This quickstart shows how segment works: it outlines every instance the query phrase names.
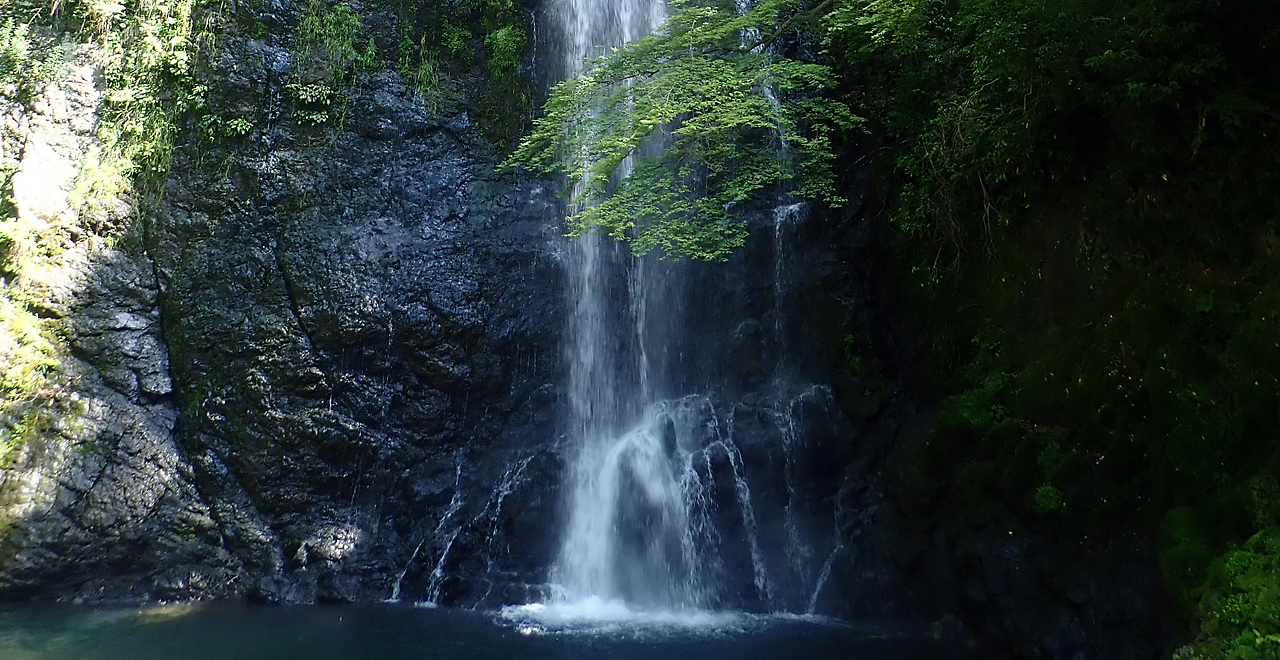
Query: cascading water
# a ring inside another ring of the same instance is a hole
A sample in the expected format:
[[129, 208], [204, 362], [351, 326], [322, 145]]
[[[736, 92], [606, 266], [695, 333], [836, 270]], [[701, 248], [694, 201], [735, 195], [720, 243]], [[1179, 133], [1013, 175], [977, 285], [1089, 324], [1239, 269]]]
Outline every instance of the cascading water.
[[[694, 544], [689, 537], [689, 517], [677, 470], [652, 415], [642, 423], [652, 378], [645, 343], [646, 320], [650, 312], [647, 299], [655, 271], [597, 236], [589, 236], [566, 245], [570, 285], [569, 370], [571, 432], [578, 444], [571, 479], [570, 517], [563, 547], [552, 577], [569, 601], [597, 598], [662, 609], [700, 606]], [[584, 59], [650, 33], [664, 19], [664, 3], [659, 0], [572, 0], [559, 4], [556, 18], [564, 31], [566, 74], [578, 71]], [[621, 306], [613, 296], [612, 278], [624, 276], [630, 300]]]
[[[772, 352], [783, 346], [784, 225], [799, 212], [794, 204], [775, 211], [771, 268], [760, 271], [767, 283], [735, 300], [717, 278], [736, 277], [724, 266], [701, 269], [651, 258], [639, 259], [610, 239], [590, 235], [561, 244], [567, 274], [568, 320], [565, 350], [568, 369], [568, 435], [573, 444], [567, 477], [567, 518], [560, 550], [550, 575], [556, 617], [591, 618], [695, 611], [720, 607], [804, 611], [818, 567], [808, 565], [816, 549], [805, 542], [794, 486], [796, 467], [791, 453], [805, 443], [797, 430], [796, 403], [826, 389], [802, 383], [802, 394], [780, 376], [751, 386], [770, 390], [764, 397], [746, 392], [730, 373], [734, 356], [724, 340], [750, 325], [747, 316], [773, 317]], [[664, 0], [561, 0], [550, 7], [551, 23], [559, 27], [561, 76], [573, 75], [586, 59], [654, 31], [666, 16]], [[753, 489], [747, 473], [763, 469], [763, 489]], [[773, 304], [748, 313], [756, 298]], [[525, 615], [550, 609], [537, 604]], [[740, 427], [749, 438], [736, 437]]]

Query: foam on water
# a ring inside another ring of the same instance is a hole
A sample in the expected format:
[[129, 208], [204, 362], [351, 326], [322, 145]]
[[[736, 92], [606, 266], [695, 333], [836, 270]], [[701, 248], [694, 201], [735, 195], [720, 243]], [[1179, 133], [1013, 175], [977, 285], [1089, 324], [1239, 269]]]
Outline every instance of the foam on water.
[[755, 614], [741, 612], [694, 609], [637, 609], [620, 600], [608, 600], [593, 596], [574, 602], [557, 601], [506, 606], [498, 614], [498, 619], [525, 635], [550, 634], [624, 635], [689, 636], [716, 636], [762, 630], [776, 625], [802, 623], [829, 626], [847, 625], [837, 620], [815, 615], [783, 613]]
[[621, 600], [607, 600], [593, 596], [574, 602], [535, 603], [504, 608], [501, 612], [502, 618], [515, 623], [537, 623], [552, 629], [573, 629], [596, 630], [624, 628], [670, 628], [712, 630], [740, 627], [747, 616], [739, 613], [698, 610], [650, 610], [634, 609]]

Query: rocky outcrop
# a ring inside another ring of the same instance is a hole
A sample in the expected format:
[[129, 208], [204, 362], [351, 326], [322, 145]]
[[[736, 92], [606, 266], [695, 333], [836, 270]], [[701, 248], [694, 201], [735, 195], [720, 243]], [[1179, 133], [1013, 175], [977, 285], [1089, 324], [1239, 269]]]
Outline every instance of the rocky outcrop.
[[[33, 391], [7, 391], [3, 438], [8, 454], [0, 474], [0, 519], [5, 527], [0, 549], [0, 588], [7, 597], [167, 597], [221, 592], [233, 559], [220, 547], [217, 530], [194, 485], [194, 476], [177, 443], [167, 349], [163, 343], [155, 277], [137, 234], [118, 230], [131, 211], [127, 198], [93, 206], [77, 189], [84, 162], [100, 149], [94, 131], [101, 94], [99, 52], [83, 45], [69, 64], [65, 76], [47, 87], [30, 109], [14, 102], [6, 107], [5, 155], [19, 162], [11, 183], [16, 225], [41, 238], [35, 244], [50, 254], [9, 283], [6, 300], [21, 296], [34, 301], [31, 312], [6, 309], [6, 324], [30, 323], [27, 335], [6, 325], [5, 369], [26, 369], [18, 358], [19, 344], [48, 342]], [[32, 249], [19, 240], [9, 250]]]
[[[59, 250], [52, 267], [25, 274], [20, 285], [60, 334], [51, 386], [35, 393], [42, 414], [5, 420], [7, 435], [23, 438], [1, 473], [5, 528], [0, 549], [0, 590], [6, 598], [172, 598], [247, 595], [270, 601], [371, 600], [392, 597], [476, 605], [528, 599], [527, 583], [542, 584], [555, 549], [561, 472], [557, 417], [561, 364], [558, 334], [564, 325], [556, 251], [560, 203], [544, 184], [495, 173], [496, 158], [460, 106], [432, 113], [398, 74], [386, 69], [359, 77], [344, 94], [344, 124], [317, 127], [298, 121], [285, 87], [297, 65], [289, 42], [297, 8], [267, 7], [259, 18], [271, 29], [253, 38], [224, 23], [216, 59], [202, 73], [211, 107], [254, 120], [251, 134], [210, 144], [195, 125], [182, 137], [164, 193], [134, 227], [133, 199], [76, 190], [103, 151], [94, 134], [103, 90], [100, 56], [88, 45], [32, 106], [6, 107], [4, 157], [15, 161], [14, 213]], [[385, 46], [397, 43], [392, 7], [359, 7], [374, 38]]]
[[[222, 68], [210, 72], [211, 94], [229, 107], [254, 108], [255, 131], [243, 141], [180, 152], [162, 205], [153, 216], [149, 241], [159, 279], [181, 417], [181, 437], [226, 546], [247, 568], [236, 591], [266, 600], [327, 601], [403, 599], [475, 603], [511, 599], [548, 566], [557, 479], [555, 409], [560, 366], [557, 338], [562, 301], [553, 249], [558, 201], [543, 185], [495, 172], [496, 158], [462, 109], [433, 114], [394, 71], [361, 77], [351, 89], [344, 130], [313, 129], [292, 120], [279, 78], [293, 63], [283, 38], [229, 40]], [[522, 530], [519, 546], [505, 539]]]
[[[543, 186], [496, 173], [494, 155], [460, 108], [434, 116], [390, 70], [363, 77], [350, 91], [349, 121], [337, 132], [281, 120], [282, 72], [294, 65], [283, 36], [237, 37], [232, 30], [207, 78], [216, 104], [264, 108], [262, 127], [246, 140], [211, 147], [192, 133], [176, 154], [166, 192], [135, 227], [129, 198], [96, 199], [91, 207], [75, 189], [82, 169], [99, 151], [93, 131], [101, 93], [100, 68], [89, 46], [29, 112], [15, 104], [8, 123], [26, 148], [4, 150], [21, 163], [13, 183], [18, 216], [66, 239], [56, 265], [21, 282], [63, 336], [56, 389], [40, 392], [53, 427], [28, 434], [23, 419], [10, 420], [8, 432], [31, 435], [1, 473], [7, 527], [0, 550], [0, 589], [6, 598], [181, 598], [241, 595], [294, 602], [405, 599], [476, 603], [524, 598], [525, 582], [540, 581], [550, 556], [557, 475], [555, 408], [560, 297], [553, 248], [558, 200]], [[534, 542], [507, 543], [512, 533]]]

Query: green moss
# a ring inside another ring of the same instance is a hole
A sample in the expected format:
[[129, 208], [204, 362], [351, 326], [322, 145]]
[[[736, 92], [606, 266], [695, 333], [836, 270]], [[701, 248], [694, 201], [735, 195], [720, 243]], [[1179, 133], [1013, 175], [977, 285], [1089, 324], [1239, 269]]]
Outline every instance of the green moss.
[[79, 164], [74, 186], [70, 198], [73, 203], [81, 205], [89, 215], [108, 206], [115, 200], [132, 190], [133, 183], [129, 176], [134, 165], [115, 150], [105, 150], [94, 147]]
[[442, 43], [452, 56], [466, 62], [470, 62], [470, 52], [474, 36], [470, 28], [451, 22], [446, 22], [442, 29]]
[[1062, 493], [1055, 487], [1046, 483], [1037, 488], [1034, 494], [1034, 501], [1033, 506], [1036, 512], [1042, 514], [1056, 514], [1065, 512], [1068, 509]]
[[1202, 513], [1193, 507], [1181, 506], [1169, 510], [1164, 517], [1160, 526], [1160, 541], [1163, 546], [1175, 546], [1193, 544], [1206, 544], [1208, 540], [1207, 526]]
[[364, 30], [362, 21], [349, 5], [342, 3], [329, 7], [324, 0], [311, 0], [295, 31], [295, 48], [300, 58], [311, 66], [314, 73], [328, 79], [338, 88], [350, 82], [352, 76], [377, 65], [376, 48], [362, 50], [359, 46]]
[[207, 382], [200, 383], [191, 385], [186, 391], [182, 397], [182, 404], [181, 411], [183, 415], [189, 419], [197, 415], [206, 398], [204, 391], [208, 386]]
[[[179, 0], [125, 5], [109, 0], [77, 0], [60, 4], [56, 12], [37, 12], [23, 2], [0, 7], [0, 93], [28, 104], [36, 99], [44, 84], [61, 75], [76, 42], [92, 42], [102, 60], [104, 93], [95, 130], [98, 141], [78, 164], [69, 200], [81, 208], [78, 231], [92, 235], [90, 246], [109, 247], [129, 230], [132, 218], [112, 218], [118, 222], [101, 223], [120, 198], [130, 198], [135, 207], [145, 205], [167, 171], [179, 120], [203, 107], [202, 89], [195, 83], [190, 71], [202, 36], [194, 31], [195, 0]], [[70, 394], [75, 379], [64, 367], [71, 350], [63, 323], [41, 312], [40, 274], [63, 267], [64, 228], [18, 217], [11, 202], [0, 206], [0, 269], [6, 281], [0, 292], [0, 468], [12, 468], [26, 446], [42, 447], [53, 434], [80, 433], [85, 405]], [[11, 193], [12, 170], [1, 171], [0, 187], [6, 200]]]
[[872, 353], [871, 337], [865, 332], [847, 333], [843, 339], [843, 353], [846, 365], [854, 375], [862, 375], [867, 365], [864, 358]]
[[428, 46], [427, 37], [424, 33], [416, 47], [412, 41], [411, 32], [407, 27], [403, 29], [399, 47], [400, 55], [398, 70], [400, 74], [426, 108], [429, 114], [436, 115], [445, 99], [445, 81], [440, 65], [432, 51]]
[[[55, 329], [56, 322], [41, 318], [36, 312], [26, 285], [29, 278], [44, 269], [62, 251], [62, 244], [54, 229], [29, 217], [19, 218], [12, 204], [6, 203], [0, 210], [0, 271], [7, 282], [0, 290], [0, 469], [12, 468], [15, 458], [23, 447], [49, 430], [53, 419], [48, 410], [52, 392], [57, 386], [61, 361], [66, 352], [65, 344]], [[66, 40], [53, 49], [38, 48], [32, 40], [30, 23], [17, 23], [10, 16], [0, 28], [0, 95], [28, 105], [34, 102], [44, 86], [62, 73], [72, 47]], [[3, 171], [0, 189], [6, 198], [10, 195], [13, 169]], [[36, 23], [36, 27], [51, 32], [50, 26]]]
[[362, 20], [347, 3], [341, 3], [331, 6], [324, 0], [311, 0], [294, 31], [294, 49], [300, 63], [296, 80], [285, 85], [295, 102], [294, 117], [300, 124], [313, 127], [334, 120], [338, 131], [343, 130], [349, 103], [346, 91], [360, 75], [378, 68], [383, 65], [373, 38], [366, 38]]
[[11, 467], [15, 452], [51, 428], [54, 419], [50, 409], [51, 401], [62, 380], [59, 368], [68, 350], [52, 328], [53, 321], [40, 318], [26, 302], [16, 298], [10, 289], [0, 293], [0, 468]]
[[516, 148], [523, 132], [531, 120], [532, 100], [532, 90], [528, 80], [511, 76], [496, 83], [492, 82], [481, 91], [477, 99], [477, 114], [482, 134], [493, 143], [499, 153], [508, 153]]
[[1263, 529], [1280, 525], [1280, 484], [1272, 474], [1263, 474], [1255, 477], [1249, 481], [1248, 486], [1252, 521], [1255, 526]]
[[941, 427], [963, 429], [982, 434], [990, 433], [1012, 422], [1005, 404], [1009, 397], [1012, 381], [1007, 373], [993, 372], [985, 375], [978, 386], [946, 399], [943, 403], [938, 416], [938, 423]]
[[[509, 0], [465, 0], [441, 8], [407, 7], [402, 10], [397, 69], [415, 96], [432, 115], [448, 106], [465, 105], [472, 114], [481, 133], [503, 154], [513, 149], [531, 119], [532, 90], [528, 79], [516, 74], [528, 48], [526, 16]], [[476, 54], [481, 54], [485, 79], [475, 80]]]
[[1161, 548], [1159, 558], [1159, 565], [1166, 582], [1184, 607], [1191, 608], [1203, 593], [1202, 586], [1211, 565], [1218, 557], [1219, 551], [1215, 550], [1203, 513], [1194, 508], [1184, 506], [1174, 508], [1167, 512], [1160, 526], [1159, 540]]

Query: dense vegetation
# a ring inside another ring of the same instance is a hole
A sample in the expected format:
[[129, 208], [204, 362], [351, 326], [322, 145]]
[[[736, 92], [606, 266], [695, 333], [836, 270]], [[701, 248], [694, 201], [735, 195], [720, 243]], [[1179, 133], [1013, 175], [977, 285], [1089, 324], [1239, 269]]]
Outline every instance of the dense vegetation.
[[[381, 45], [349, 4], [311, 0], [294, 30], [293, 47], [301, 63], [287, 88], [296, 106], [295, 119], [306, 126], [327, 125], [340, 131], [345, 127], [347, 91], [360, 77], [392, 66], [432, 115], [447, 107], [461, 106], [478, 109], [480, 124], [490, 138], [501, 146], [513, 141], [525, 124], [531, 96], [526, 78], [515, 75], [528, 47], [527, 15], [510, 0], [458, 0], [437, 5], [403, 2], [397, 7], [397, 40]], [[487, 75], [474, 76], [477, 66]]]
[[[742, 242], [734, 224], [738, 200], [776, 190], [765, 182], [715, 178], [724, 161], [761, 163], [749, 171], [784, 183], [809, 176], [754, 131], [789, 132], [796, 126], [742, 101], [709, 110], [693, 103], [654, 111], [649, 87], [698, 67], [699, 88], [762, 96], [775, 71], [801, 59], [818, 77], [799, 94], [780, 84], [782, 108], [823, 91], [867, 120], [863, 133], [842, 133], [857, 146], [812, 142], [808, 161], [827, 165], [835, 153], [862, 153], [876, 165], [890, 250], [903, 291], [902, 318], [915, 342], [912, 359], [918, 392], [939, 402], [938, 422], [921, 463], [952, 484], [974, 526], [982, 526], [993, 509], [1009, 510], [1031, 522], [1104, 545], [1138, 533], [1186, 613], [1199, 620], [1200, 639], [1179, 653], [1184, 658], [1280, 657], [1280, 595], [1276, 581], [1280, 454], [1280, 240], [1276, 186], [1280, 168], [1280, 7], [1256, 0], [1166, 1], [829, 0], [802, 7], [765, 2], [741, 16], [730, 3], [685, 3], [666, 33], [591, 64], [584, 78], [556, 89], [545, 118], [515, 158], [540, 169], [557, 167], [596, 182], [570, 227], [576, 234], [597, 226], [643, 251], [658, 247], [678, 256], [719, 257]], [[633, 176], [643, 185], [608, 184], [622, 159], [662, 122], [678, 128], [708, 119], [751, 127], [703, 141], [667, 141], [659, 158], [640, 161]], [[638, 74], [647, 81], [636, 89], [615, 84]], [[694, 42], [688, 35], [719, 34], [719, 41]], [[677, 34], [695, 47], [676, 49]], [[811, 181], [826, 186], [825, 170]]]
[[[868, 147], [881, 150], [891, 238], [910, 296], [907, 318], [919, 338], [919, 369], [944, 397], [933, 445], [938, 455], [962, 462], [956, 479], [980, 518], [984, 500], [1004, 500], [1033, 517], [1056, 517], [1081, 536], [1160, 529], [1159, 563], [1170, 587], [1189, 612], [1200, 612], [1206, 635], [1185, 657], [1270, 657], [1280, 650], [1274, 566], [1277, 489], [1277, 368], [1280, 364], [1280, 245], [1277, 241], [1278, 104], [1275, 51], [1280, 15], [1273, 6], [1250, 2], [1024, 3], [881, 2], [841, 4], [824, 19], [830, 56], [839, 61], [856, 108], [879, 122]], [[1240, 551], [1231, 548], [1256, 533], [1262, 534]]]

